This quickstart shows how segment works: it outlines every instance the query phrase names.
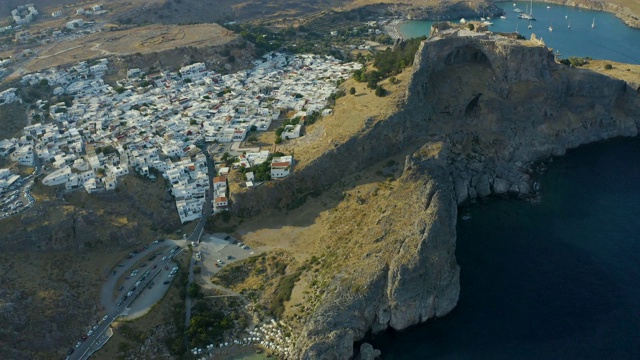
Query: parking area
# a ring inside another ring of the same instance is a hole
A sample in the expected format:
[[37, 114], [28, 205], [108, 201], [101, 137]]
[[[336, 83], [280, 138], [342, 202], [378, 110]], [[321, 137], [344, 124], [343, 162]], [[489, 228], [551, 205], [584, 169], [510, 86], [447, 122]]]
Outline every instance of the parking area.
[[[175, 277], [178, 270], [178, 264], [172, 261], [167, 264], [159, 274], [154, 277], [149, 285], [143, 289], [134, 302], [123, 312], [123, 316], [128, 320], [131, 320], [143, 316], [157, 303], [161, 300], [171, 285]], [[186, 252], [179, 255], [177, 256], [186, 256]]]
[[27, 177], [21, 178], [9, 187], [4, 193], [0, 194], [0, 219], [17, 214], [32, 207], [35, 201], [30, 192], [30, 189], [33, 183], [31, 175]]
[[201, 276], [209, 283], [208, 278], [225, 266], [236, 261], [245, 259], [256, 254], [251, 248], [232, 237], [226, 234], [208, 234], [204, 233], [199, 244], [193, 248], [194, 255], [197, 265], [201, 267]]

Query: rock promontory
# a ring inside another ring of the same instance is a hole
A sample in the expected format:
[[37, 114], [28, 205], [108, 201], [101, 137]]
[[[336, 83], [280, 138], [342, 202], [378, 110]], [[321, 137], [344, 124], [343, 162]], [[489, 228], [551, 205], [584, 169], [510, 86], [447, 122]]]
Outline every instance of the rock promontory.
[[418, 50], [401, 110], [375, 123], [296, 170], [295, 175], [266, 187], [234, 194], [233, 212], [253, 216], [268, 207], [284, 207], [303, 194], [327, 189], [348, 174], [353, 174], [395, 155], [408, 153], [390, 197], [382, 199], [374, 194], [358, 200], [368, 209], [363, 221], [351, 219], [354, 237], [342, 240], [341, 266], [336, 267], [321, 298], [301, 327], [291, 358], [314, 359], [350, 359], [354, 354], [354, 343], [364, 338], [365, 334], [391, 328], [398, 330], [445, 315], [455, 307], [459, 292], [459, 269], [455, 257], [457, 205], [485, 196], [530, 196], [534, 193], [532, 163], [583, 144], [619, 136], [636, 136], [640, 120], [640, 95], [625, 82], [590, 71], [572, 68], [556, 62], [552, 51], [539, 40], [521, 40], [514, 37], [452, 29], [432, 36]]

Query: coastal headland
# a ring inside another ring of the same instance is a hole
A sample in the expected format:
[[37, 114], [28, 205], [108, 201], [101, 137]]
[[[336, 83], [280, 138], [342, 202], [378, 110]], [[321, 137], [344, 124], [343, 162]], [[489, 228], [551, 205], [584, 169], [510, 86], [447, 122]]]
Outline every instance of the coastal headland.
[[[553, 53], [540, 42], [453, 30], [425, 41], [418, 51], [404, 97], [397, 112], [366, 124], [356, 136], [333, 144], [333, 149], [299, 168], [295, 176], [252, 192], [234, 194], [234, 212], [247, 216], [256, 215], [271, 207], [285, 208], [295, 200], [310, 193], [328, 193], [347, 184], [340, 204], [318, 222], [334, 227], [323, 235], [321, 283], [326, 286], [309, 316], [300, 321], [301, 329], [291, 358], [316, 359], [347, 359], [353, 356], [353, 343], [363, 338], [368, 331], [380, 331], [389, 327], [399, 330], [446, 314], [455, 307], [459, 292], [459, 270], [455, 258], [457, 205], [491, 195], [525, 197], [535, 196], [532, 165], [534, 161], [561, 154], [579, 145], [619, 136], [635, 136], [640, 122], [636, 115], [640, 107], [639, 91], [627, 82], [591, 71], [573, 68], [555, 62]], [[348, 174], [370, 171], [394, 156], [404, 157], [395, 181], [348, 182]], [[304, 238], [306, 230], [299, 230], [297, 236]], [[364, 205], [369, 211], [357, 210]]]

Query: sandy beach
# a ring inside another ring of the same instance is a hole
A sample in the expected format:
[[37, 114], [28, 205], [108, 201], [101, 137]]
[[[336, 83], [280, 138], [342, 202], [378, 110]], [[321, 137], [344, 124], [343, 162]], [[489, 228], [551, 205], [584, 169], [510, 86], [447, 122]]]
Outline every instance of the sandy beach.
[[403, 23], [403, 21], [397, 19], [390, 22], [385, 26], [385, 30], [389, 36], [395, 40], [398, 39], [403, 40], [403, 38], [399, 30], [399, 25]]

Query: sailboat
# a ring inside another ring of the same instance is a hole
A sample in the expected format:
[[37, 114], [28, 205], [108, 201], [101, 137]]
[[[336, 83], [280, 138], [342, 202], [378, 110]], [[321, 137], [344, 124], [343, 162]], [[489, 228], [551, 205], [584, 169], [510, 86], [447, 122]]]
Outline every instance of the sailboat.
[[570, 30], [571, 26], [570, 21], [569, 19], [568, 27]]
[[531, 19], [530, 21], [529, 19], [529, 22], [528, 29], [532, 29]]
[[535, 17], [532, 16], [532, 7], [533, 9], [532, 0], [531, 3], [529, 7], [529, 11], [528, 15], [525, 11], [525, 13], [520, 13], [519, 17], [523, 19], [532, 20], [536, 20]]
[[517, 23], [516, 26], [515, 33], [518, 34], [519, 32], [518, 31], [518, 27], [519, 23]]
[[595, 28], [595, 18], [594, 16], [593, 21], [591, 27], [594, 28]]
[[553, 30], [552, 24], [550, 24], [549, 28], [548, 28], [551, 33]]

